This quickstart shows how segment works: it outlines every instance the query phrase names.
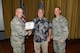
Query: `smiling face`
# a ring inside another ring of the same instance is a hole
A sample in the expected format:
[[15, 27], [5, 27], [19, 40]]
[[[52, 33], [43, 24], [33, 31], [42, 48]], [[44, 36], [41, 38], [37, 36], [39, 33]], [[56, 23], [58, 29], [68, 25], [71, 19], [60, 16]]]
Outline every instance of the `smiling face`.
[[39, 9], [38, 11], [38, 15], [39, 19], [42, 19], [44, 14], [44, 10], [43, 9]]
[[56, 7], [54, 11], [54, 13], [57, 17], [58, 16], [62, 13], [61, 12], [60, 8]]
[[16, 12], [15, 13], [17, 17], [21, 18], [23, 16], [23, 12], [21, 8], [16, 9]]

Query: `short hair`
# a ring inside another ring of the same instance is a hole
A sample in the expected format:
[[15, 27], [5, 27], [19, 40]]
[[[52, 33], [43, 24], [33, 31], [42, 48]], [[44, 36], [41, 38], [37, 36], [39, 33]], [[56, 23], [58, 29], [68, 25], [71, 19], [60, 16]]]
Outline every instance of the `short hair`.
[[43, 8], [39, 8], [38, 11], [41, 10], [42, 10], [43, 14], [44, 13], [44, 9]]
[[22, 10], [22, 8], [18, 8], [14, 11], [17, 12], [18, 10]]
[[62, 9], [58, 6], [54, 7], [57, 8], [59, 8], [60, 10]]

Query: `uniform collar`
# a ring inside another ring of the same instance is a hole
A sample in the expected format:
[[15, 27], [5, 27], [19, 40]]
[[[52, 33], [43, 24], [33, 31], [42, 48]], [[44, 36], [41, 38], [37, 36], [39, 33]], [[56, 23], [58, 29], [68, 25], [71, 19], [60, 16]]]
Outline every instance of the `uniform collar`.
[[57, 20], [61, 19], [62, 17], [62, 16], [61, 14]]
[[22, 20], [22, 19], [16, 16], [15, 16], [17, 19]]

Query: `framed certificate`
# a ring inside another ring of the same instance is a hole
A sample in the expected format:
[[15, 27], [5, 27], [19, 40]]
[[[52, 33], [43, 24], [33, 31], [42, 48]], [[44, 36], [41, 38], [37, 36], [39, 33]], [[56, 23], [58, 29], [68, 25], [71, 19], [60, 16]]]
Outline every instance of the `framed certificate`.
[[26, 22], [25, 25], [25, 29], [27, 30], [34, 29], [34, 22], [30, 21], [32, 22]]

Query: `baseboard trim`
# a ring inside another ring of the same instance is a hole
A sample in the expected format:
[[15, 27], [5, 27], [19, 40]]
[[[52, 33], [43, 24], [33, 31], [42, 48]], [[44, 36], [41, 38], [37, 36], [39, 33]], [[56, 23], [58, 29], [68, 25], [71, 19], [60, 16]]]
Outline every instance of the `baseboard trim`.
[[0, 30], [0, 32], [4, 32], [4, 30]]

